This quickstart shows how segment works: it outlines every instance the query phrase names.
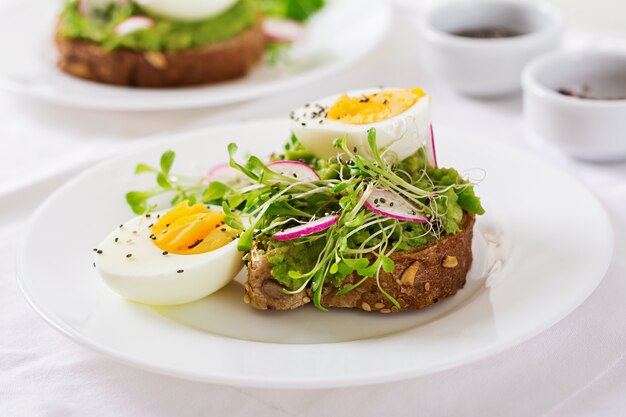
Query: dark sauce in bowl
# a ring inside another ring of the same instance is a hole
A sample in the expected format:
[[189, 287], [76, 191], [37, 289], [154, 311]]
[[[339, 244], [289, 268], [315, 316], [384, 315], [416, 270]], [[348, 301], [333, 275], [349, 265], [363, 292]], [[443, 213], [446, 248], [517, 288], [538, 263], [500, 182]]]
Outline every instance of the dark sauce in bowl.
[[493, 26], [491, 27], [477, 27], [465, 29], [458, 31], [452, 33], [453, 35], [461, 37], [480, 39], [490, 39], [509, 38], [518, 36], [523, 35], [523, 33], [504, 27]]
[[559, 94], [567, 96], [581, 99], [594, 100], [626, 100], [626, 96], [604, 96], [594, 95], [590, 86], [586, 84], [581, 87], [571, 88], [560, 88], [556, 90]]

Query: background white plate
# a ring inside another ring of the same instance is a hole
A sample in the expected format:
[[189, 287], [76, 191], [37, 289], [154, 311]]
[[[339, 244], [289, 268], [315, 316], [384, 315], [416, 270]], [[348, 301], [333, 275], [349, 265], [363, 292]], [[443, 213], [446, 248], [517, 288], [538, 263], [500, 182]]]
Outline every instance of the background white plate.
[[282, 145], [289, 133], [286, 120], [271, 120], [212, 128], [183, 134], [153, 143], [136, 153], [105, 162], [88, 171], [58, 190], [34, 214], [18, 252], [17, 264], [20, 285], [31, 304], [53, 326], [77, 342], [133, 366], [183, 378], [237, 385], [290, 388], [303, 387], [329, 387], [375, 383], [411, 377], [467, 363], [513, 346], [549, 327], [573, 310], [594, 290], [604, 274], [612, 254], [612, 231], [605, 212], [592, 195], [571, 177], [526, 153], [489, 140], [476, 138], [451, 130], [437, 128], [438, 160], [475, 176], [486, 170], [487, 176], [477, 189], [489, 214], [479, 219], [474, 243], [475, 259], [466, 287], [455, 296], [425, 311], [381, 315], [348, 310], [324, 313], [309, 307], [291, 312], [258, 312], [241, 302], [243, 292], [237, 283], [199, 302], [178, 307], [157, 309], [123, 300], [103, 285], [92, 266], [93, 247], [113, 228], [133, 215], [124, 202], [125, 191], [150, 185], [152, 178], [131, 175], [137, 162], [156, 162], [165, 148], [177, 151], [176, 173], [202, 173], [213, 164], [226, 160], [226, 143], [236, 140], [242, 150], [263, 154]]
[[0, 87], [59, 104], [91, 109], [140, 111], [189, 108], [222, 105], [269, 95], [302, 84], [338, 71], [364, 56], [376, 46], [387, 30], [391, 16], [390, 6], [383, 0], [330, 0], [326, 8], [313, 17], [308, 24], [306, 37], [293, 46], [288, 60], [278, 67], [259, 66], [243, 79], [205, 86], [176, 89], [137, 89], [104, 85], [82, 80], [65, 74], [56, 68], [57, 53], [53, 42], [55, 22], [60, 2], [48, 0], [19, 1], [0, 13], [0, 39], [7, 40], [0, 43]]

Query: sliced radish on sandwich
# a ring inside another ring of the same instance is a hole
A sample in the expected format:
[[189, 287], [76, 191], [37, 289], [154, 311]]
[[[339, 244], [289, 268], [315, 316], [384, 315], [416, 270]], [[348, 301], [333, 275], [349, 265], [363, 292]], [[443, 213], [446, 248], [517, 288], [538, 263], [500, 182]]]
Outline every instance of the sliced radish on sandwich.
[[79, 0], [77, 7], [78, 12], [83, 16], [87, 16], [90, 14], [91, 10], [89, 3], [89, 0]]
[[428, 221], [428, 219], [418, 212], [416, 207], [403, 198], [388, 190], [382, 189], [375, 189], [370, 195], [364, 204], [369, 210], [377, 214], [404, 221], [424, 223]]
[[220, 163], [210, 168], [207, 173], [207, 177], [209, 182], [218, 181], [227, 185], [231, 185], [236, 183], [245, 178], [245, 176], [239, 171], [232, 167], [227, 163]]
[[276, 240], [285, 241], [294, 239], [310, 235], [324, 230], [337, 223], [340, 215], [330, 215], [308, 223], [292, 227], [276, 233], [273, 236]]
[[298, 161], [280, 160], [268, 164], [267, 167], [271, 170], [285, 176], [302, 181], [313, 181], [320, 180], [319, 175], [314, 170], [304, 163]]
[[430, 137], [427, 141], [427, 142], [425, 146], [425, 152], [427, 159], [434, 167], [438, 166], [435, 146], [434, 135], [432, 124], [430, 124]]
[[273, 42], [284, 43], [293, 42], [302, 39], [305, 33], [305, 30], [303, 26], [297, 22], [287, 19], [265, 18], [263, 21], [263, 30], [268, 41]]
[[118, 24], [114, 29], [115, 34], [122, 36], [127, 35], [136, 31], [150, 28], [154, 26], [155, 22], [151, 18], [144, 16], [135, 15], [128, 18]]

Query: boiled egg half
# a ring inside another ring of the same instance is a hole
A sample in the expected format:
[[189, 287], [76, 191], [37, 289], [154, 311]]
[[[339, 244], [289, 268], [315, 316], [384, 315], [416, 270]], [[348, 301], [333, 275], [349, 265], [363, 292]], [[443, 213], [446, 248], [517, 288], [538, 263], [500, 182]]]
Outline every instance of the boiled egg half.
[[171, 210], [152, 213], [136, 217], [118, 227], [106, 237], [95, 250], [94, 265], [108, 286], [119, 294], [131, 300], [154, 305], [174, 305], [190, 302], [204, 297], [220, 289], [233, 279], [243, 267], [242, 257], [237, 248], [238, 231], [224, 224], [224, 213], [220, 209], [208, 208], [201, 204], [190, 205], [185, 200]]
[[150, 12], [159, 15], [174, 19], [191, 21], [205, 19], [221, 14], [234, 5], [239, 0], [135, 0], [136, 3]]
[[377, 147], [382, 149], [389, 155], [394, 155], [401, 160], [415, 153], [419, 148], [428, 144], [431, 139], [430, 120], [430, 98], [421, 88], [403, 89], [389, 89], [377, 88], [349, 92], [324, 98], [308, 104], [292, 113], [291, 118], [291, 129], [303, 146], [319, 158], [331, 158], [341, 151], [332, 146], [334, 139], [346, 136], [349, 148], [365, 156], [371, 155], [367, 141], [369, 129], [376, 128]]

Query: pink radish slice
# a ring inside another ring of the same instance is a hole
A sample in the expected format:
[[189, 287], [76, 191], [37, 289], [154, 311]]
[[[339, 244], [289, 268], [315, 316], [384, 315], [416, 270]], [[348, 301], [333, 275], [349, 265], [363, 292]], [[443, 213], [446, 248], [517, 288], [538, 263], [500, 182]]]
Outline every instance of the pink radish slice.
[[322, 231], [334, 225], [339, 220], [339, 215], [330, 215], [308, 223], [286, 229], [280, 232], [275, 233], [273, 236], [276, 240], [285, 241], [294, 239]]
[[89, 0], [79, 0], [78, 4], [77, 5], [77, 9], [80, 15], [84, 16], [88, 16], [90, 13]]
[[303, 37], [305, 33], [304, 27], [300, 24], [292, 20], [287, 19], [265, 18], [263, 22], [263, 29], [267, 40], [273, 42], [284, 43], [297, 41]]
[[268, 164], [267, 166], [273, 171], [285, 176], [302, 181], [313, 181], [320, 180], [319, 175], [314, 170], [304, 163], [298, 161], [280, 160]]
[[424, 223], [428, 221], [423, 215], [419, 213], [415, 207], [403, 198], [388, 190], [382, 189], [375, 189], [370, 195], [364, 204], [369, 210], [377, 214], [404, 221]]
[[207, 173], [207, 177], [209, 182], [214, 181], [218, 181], [223, 183], [229, 185], [236, 183], [244, 178], [244, 175], [239, 171], [232, 167], [227, 163], [220, 163], [210, 168]]
[[437, 167], [438, 165], [435, 146], [434, 135], [432, 124], [430, 124], [430, 137], [427, 141], [426, 145], [425, 146], [425, 150], [426, 156], [429, 162], [433, 164], [434, 167]]
[[154, 26], [154, 21], [148, 17], [144, 16], [135, 15], [128, 18], [121, 22], [115, 27], [114, 31], [117, 35], [122, 36], [127, 35], [134, 32], [138, 30], [146, 29], [150, 28]]

